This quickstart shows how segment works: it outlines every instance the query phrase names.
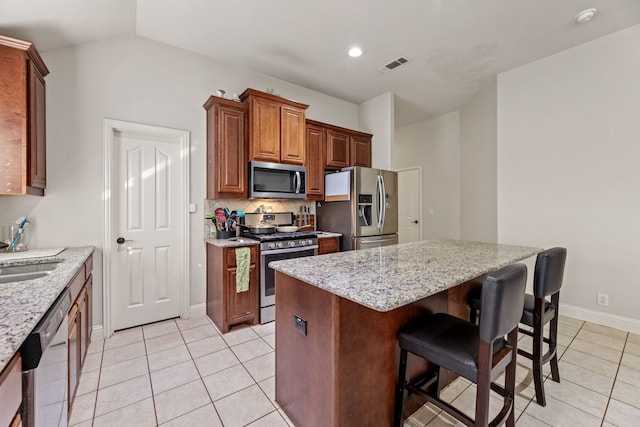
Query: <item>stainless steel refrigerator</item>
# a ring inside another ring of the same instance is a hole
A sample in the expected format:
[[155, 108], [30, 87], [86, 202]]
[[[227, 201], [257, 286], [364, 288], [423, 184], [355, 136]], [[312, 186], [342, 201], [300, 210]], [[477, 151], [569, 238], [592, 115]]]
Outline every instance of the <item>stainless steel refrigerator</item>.
[[341, 250], [361, 249], [389, 245], [398, 243], [398, 213], [397, 172], [363, 167], [350, 167], [336, 173], [325, 175], [325, 201], [318, 203], [316, 207], [317, 230], [342, 233], [341, 242]]

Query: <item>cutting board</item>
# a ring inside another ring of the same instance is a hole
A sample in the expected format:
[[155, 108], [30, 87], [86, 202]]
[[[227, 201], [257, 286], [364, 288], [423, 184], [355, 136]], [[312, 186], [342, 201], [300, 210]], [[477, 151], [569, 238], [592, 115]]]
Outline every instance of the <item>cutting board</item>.
[[48, 249], [30, 249], [26, 251], [20, 252], [4, 253], [0, 253], [0, 261], [17, 260], [21, 259], [36, 258], [54, 256], [61, 252], [66, 248], [50, 248]]

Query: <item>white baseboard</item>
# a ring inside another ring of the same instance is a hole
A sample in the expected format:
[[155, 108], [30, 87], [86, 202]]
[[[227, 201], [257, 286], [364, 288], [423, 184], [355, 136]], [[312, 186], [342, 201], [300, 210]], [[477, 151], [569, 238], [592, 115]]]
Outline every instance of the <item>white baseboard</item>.
[[640, 334], [640, 320], [625, 317], [584, 308], [560, 303], [560, 314], [569, 317], [619, 329], [637, 334]]
[[188, 317], [191, 318], [200, 317], [205, 316], [206, 312], [206, 303], [203, 303], [199, 304], [193, 305], [189, 307], [189, 313]]
[[[198, 317], [205, 316], [206, 312], [206, 303], [202, 303], [200, 304], [193, 305], [189, 307], [189, 313], [187, 314], [187, 318], [193, 318]], [[91, 340], [94, 341], [101, 340], [105, 338], [103, 325], [93, 325], [91, 332]]]
[[91, 341], [98, 341], [104, 339], [104, 330], [103, 325], [93, 325], [91, 331]]

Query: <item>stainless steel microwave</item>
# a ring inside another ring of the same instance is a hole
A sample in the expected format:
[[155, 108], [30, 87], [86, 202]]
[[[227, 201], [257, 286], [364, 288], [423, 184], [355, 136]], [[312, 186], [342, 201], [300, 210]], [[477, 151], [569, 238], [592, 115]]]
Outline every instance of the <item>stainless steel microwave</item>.
[[306, 199], [306, 167], [300, 166], [265, 162], [251, 161], [249, 164], [249, 198], [299, 199]]

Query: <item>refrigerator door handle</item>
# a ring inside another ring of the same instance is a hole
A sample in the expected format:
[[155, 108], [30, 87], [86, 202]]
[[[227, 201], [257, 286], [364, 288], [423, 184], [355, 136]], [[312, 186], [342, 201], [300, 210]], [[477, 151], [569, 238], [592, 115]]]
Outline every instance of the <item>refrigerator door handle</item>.
[[377, 220], [378, 218], [377, 225], [378, 229], [381, 229], [383, 221], [382, 220], [383, 212], [382, 193], [382, 189], [381, 176], [377, 174], [376, 179], [376, 188], [377, 210]]
[[369, 240], [362, 240], [361, 242], [362, 244], [377, 243], [392, 241], [396, 239], [395, 237], [393, 238], [385, 238]]
[[380, 226], [380, 231], [384, 227], [386, 219], [386, 188], [384, 178], [384, 176], [380, 175], [379, 174], [379, 178], [381, 183], [381, 204], [382, 216]]

